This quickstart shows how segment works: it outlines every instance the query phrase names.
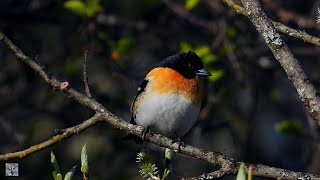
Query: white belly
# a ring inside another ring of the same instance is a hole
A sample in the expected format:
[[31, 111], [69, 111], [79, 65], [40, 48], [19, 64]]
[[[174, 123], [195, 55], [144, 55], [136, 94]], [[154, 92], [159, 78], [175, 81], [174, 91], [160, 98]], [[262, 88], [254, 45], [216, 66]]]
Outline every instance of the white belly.
[[192, 127], [196, 121], [200, 110], [200, 103], [197, 105], [192, 104], [192, 102], [179, 95], [174, 95], [166, 96], [154, 96], [146, 98], [139, 106], [136, 111], [136, 115], [135, 122], [139, 125], [145, 127], [149, 127], [154, 132], [159, 133], [168, 137], [178, 136], [183, 137]]

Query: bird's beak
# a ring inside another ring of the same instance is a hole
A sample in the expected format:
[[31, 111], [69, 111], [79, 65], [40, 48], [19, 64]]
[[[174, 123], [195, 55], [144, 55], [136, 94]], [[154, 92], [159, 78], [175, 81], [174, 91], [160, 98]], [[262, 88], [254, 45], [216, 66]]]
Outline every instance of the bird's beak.
[[197, 71], [196, 74], [201, 77], [211, 76], [212, 74], [208, 72], [208, 71], [204, 69], [201, 69]]

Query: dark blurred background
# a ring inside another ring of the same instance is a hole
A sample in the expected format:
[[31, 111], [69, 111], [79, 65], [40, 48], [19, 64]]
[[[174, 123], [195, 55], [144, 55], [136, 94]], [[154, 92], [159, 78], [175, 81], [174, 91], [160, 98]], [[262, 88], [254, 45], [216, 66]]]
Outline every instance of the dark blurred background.
[[[83, 93], [82, 66], [85, 51], [88, 50], [88, 69], [89, 83], [93, 98], [105, 105], [110, 111], [126, 120], [130, 120], [130, 106], [140, 82], [146, 74], [165, 57], [182, 51], [193, 50], [202, 58], [205, 66], [214, 75], [205, 82], [208, 86], [199, 121], [184, 140], [188, 144], [209, 150], [221, 152], [240, 161], [259, 163], [291, 170], [319, 173], [319, 143], [318, 128], [306, 112], [295, 90], [282, 69], [247, 18], [238, 15], [221, 1], [203, 0], [198, 1], [188, 0], [171, 1], [167, 0], [21, 0], [1, 0], [0, 5], [0, 30], [12, 40], [28, 55], [47, 68], [46, 70], [62, 81], [68, 81], [72, 87]], [[61, 93], [57, 93], [27, 66], [15, 59], [11, 52], [0, 45], [0, 154], [21, 150], [50, 138], [54, 135], [55, 129], [61, 129], [76, 125], [92, 116], [93, 112], [81, 106]], [[80, 154], [82, 146], [86, 143], [89, 158], [90, 174], [91, 179], [141, 179], [135, 159], [138, 152], [149, 147], [122, 140], [124, 133], [105, 124], [100, 124], [42, 151], [20, 160], [12, 160], [8, 162], [18, 162], [20, 170], [18, 179], [53, 179], [50, 161], [50, 151], [54, 151], [63, 174], [70, 170], [74, 165], [78, 165], [75, 179], [80, 179]], [[315, 20], [319, 1], [313, 0], [304, 1], [298, 0], [283, 1], [279, 0], [262, 0], [263, 5], [267, 13], [273, 20], [280, 21], [293, 28], [302, 29], [313, 35], [318, 36], [320, 27]], [[282, 34], [294, 54], [299, 60], [310, 80], [318, 90], [320, 74], [319, 48]], [[180, 155], [175, 155], [173, 161], [174, 172], [171, 179], [198, 175], [215, 170], [212, 165], [198, 160]], [[156, 163], [162, 169], [163, 153], [155, 148], [149, 148]], [[4, 162], [0, 162], [0, 179], [4, 179]], [[227, 177], [224, 179], [235, 179], [235, 177]]]

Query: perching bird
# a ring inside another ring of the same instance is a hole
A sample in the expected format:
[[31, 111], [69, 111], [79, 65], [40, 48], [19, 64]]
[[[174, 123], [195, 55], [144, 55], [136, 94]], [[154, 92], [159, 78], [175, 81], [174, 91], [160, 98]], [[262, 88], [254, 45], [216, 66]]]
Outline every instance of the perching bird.
[[200, 82], [200, 78], [212, 75], [204, 69], [203, 64], [201, 60], [196, 53], [190, 51], [188, 52], [170, 56], [165, 59], [156, 67], [149, 72], [138, 89], [138, 92], [132, 104], [131, 111], [131, 123], [139, 125], [143, 127], [148, 128], [153, 132], [158, 133], [170, 138], [178, 138], [182, 137], [192, 128], [196, 121], [199, 114], [202, 100], [202, 87]]

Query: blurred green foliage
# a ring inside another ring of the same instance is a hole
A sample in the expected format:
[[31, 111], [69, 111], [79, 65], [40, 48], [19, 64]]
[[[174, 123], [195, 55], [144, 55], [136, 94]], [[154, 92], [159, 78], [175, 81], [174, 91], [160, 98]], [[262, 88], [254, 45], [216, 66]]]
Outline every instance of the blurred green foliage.
[[107, 40], [109, 45], [111, 48], [112, 53], [111, 58], [114, 60], [119, 60], [121, 57], [130, 55], [132, 53], [134, 41], [133, 38], [129, 37], [123, 37], [116, 41], [112, 40]]
[[199, 0], [186, 0], [185, 3], [185, 7], [187, 10], [191, 10], [197, 6], [199, 2]]
[[294, 119], [290, 120], [284, 120], [276, 123], [275, 125], [275, 129], [277, 132], [292, 136], [297, 135], [301, 133], [302, 124], [300, 120]]
[[228, 26], [226, 33], [229, 38], [235, 38], [237, 35], [237, 31], [235, 27], [231, 26], [229, 28]]
[[216, 81], [220, 79], [224, 74], [224, 70], [222, 69], [218, 69], [213, 67], [213, 63], [217, 61], [218, 61], [217, 57], [212, 53], [210, 47], [207, 45], [203, 45], [196, 47], [192, 47], [189, 43], [185, 42], [181, 42], [180, 45], [180, 52], [186, 52], [190, 50], [195, 52], [202, 60], [203, 63], [205, 67], [212, 75], [207, 78], [211, 81]]
[[279, 91], [280, 90], [275, 88], [273, 89], [269, 92], [269, 96], [271, 100], [276, 101], [280, 100], [281, 96], [281, 92]]
[[113, 50], [115, 50], [119, 52], [120, 54], [124, 54], [127, 55], [131, 53], [133, 48], [133, 38], [129, 37], [124, 37], [120, 39], [116, 42], [116, 45]]
[[68, 0], [64, 2], [64, 7], [69, 10], [79, 15], [89, 17], [93, 17], [98, 13], [102, 12], [103, 10], [102, 6], [100, 4], [100, 0], [89, 0], [86, 2], [82, 0]]
[[108, 42], [107, 43], [111, 50], [111, 58], [114, 60], [118, 60], [122, 57], [131, 55], [133, 49], [134, 43], [134, 39], [131, 37], [123, 37], [118, 40], [116, 40], [110, 39], [108, 35], [104, 32], [98, 32], [98, 38], [106, 42]]

